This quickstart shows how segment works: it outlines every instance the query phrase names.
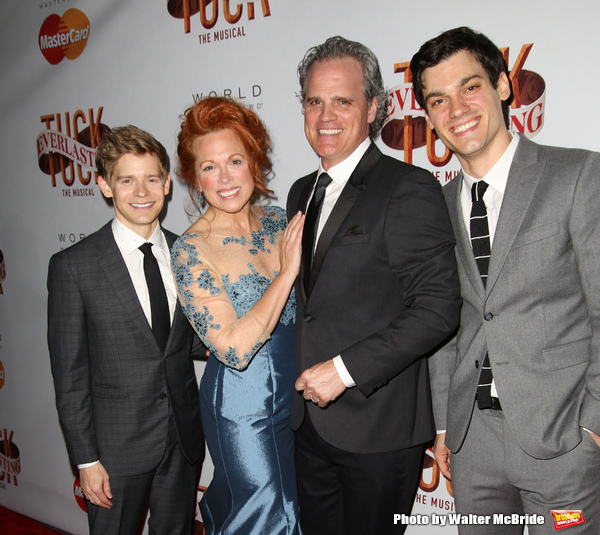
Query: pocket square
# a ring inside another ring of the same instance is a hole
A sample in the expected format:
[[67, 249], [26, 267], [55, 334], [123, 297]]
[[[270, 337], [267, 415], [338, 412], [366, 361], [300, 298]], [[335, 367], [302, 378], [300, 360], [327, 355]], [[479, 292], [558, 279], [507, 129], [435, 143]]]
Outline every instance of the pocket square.
[[363, 232], [362, 228], [358, 225], [353, 225], [349, 227], [344, 235], [347, 236], [357, 235], [361, 235], [364, 233]]

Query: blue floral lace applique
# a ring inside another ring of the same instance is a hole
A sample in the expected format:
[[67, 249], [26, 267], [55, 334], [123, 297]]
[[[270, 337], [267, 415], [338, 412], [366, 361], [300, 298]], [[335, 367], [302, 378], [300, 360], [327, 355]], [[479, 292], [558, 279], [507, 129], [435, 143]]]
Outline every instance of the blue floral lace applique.
[[270, 279], [260, 274], [256, 269], [253, 263], [248, 263], [247, 266], [251, 272], [239, 276], [238, 280], [234, 282], [230, 281], [229, 275], [223, 275], [222, 280], [226, 291], [235, 309], [237, 316], [241, 317], [247, 313], [258, 301], [271, 283]]
[[224, 238], [223, 245], [230, 243], [237, 243], [243, 246], [249, 244], [253, 247], [249, 248], [249, 253], [255, 255], [260, 251], [270, 253], [271, 251], [264, 246], [267, 239], [270, 244], [274, 244], [275, 235], [280, 231], [284, 231], [287, 224], [284, 210], [279, 207], [263, 207], [264, 212], [264, 216], [260, 216], [259, 219], [262, 225], [262, 228], [251, 233], [249, 242], [246, 236], [234, 237], [233, 236]]
[[[212, 354], [226, 365], [241, 370], [245, 369], [263, 343], [259, 342], [240, 359], [235, 348], [229, 347], [227, 354], [221, 355], [207, 340], [207, 329], [220, 329], [221, 325], [214, 322], [214, 318], [206, 306], [199, 312], [193, 304], [194, 288], [198, 287], [208, 291], [213, 295], [220, 292], [220, 288], [215, 285], [215, 278], [208, 269], [200, 270], [195, 279], [191, 272], [191, 266], [202, 264], [195, 246], [185, 240], [198, 236], [195, 234], [189, 234], [180, 237], [173, 246], [171, 261], [177, 284], [184, 303], [183, 310], [185, 315], [192, 323], [196, 331]], [[238, 317], [245, 315], [260, 299], [272, 281], [258, 272], [253, 263], [248, 263], [249, 273], [240, 275], [237, 281], [232, 283], [228, 274], [222, 274], [222, 282]], [[276, 233], [285, 229], [286, 225], [285, 211], [278, 207], [264, 207], [265, 215], [260, 217], [263, 228], [252, 233], [250, 243], [254, 246], [248, 251], [255, 256], [260, 251], [267, 253], [272, 252], [265, 247], [266, 240], [273, 245]], [[288, 325], [295, 321], [295, 292], [293, 288], [280, 317], [281, 323]], [[234, 242], [244, 246], [249, 243], [246, 236], [237, 238], [233, 237], [225, 238], [223, 244]], [[183, 250], [187, 253], [187, 263], [177, 262]]]

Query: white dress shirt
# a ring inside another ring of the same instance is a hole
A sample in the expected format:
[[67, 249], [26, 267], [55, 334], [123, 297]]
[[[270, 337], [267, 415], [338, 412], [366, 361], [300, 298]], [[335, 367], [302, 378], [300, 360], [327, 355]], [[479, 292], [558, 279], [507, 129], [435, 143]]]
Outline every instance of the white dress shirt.
[[115, 217], [112, 222], [113, 235], [125, 262], [139, 301], [149, 324], [152, 325], [150, 299], [143, 266], [144, 255], [138, 248], [148, 241], [153, 244], [152, 251], [158, 263], [167, 297], [171, 321], [177, 304], [177, 294], [174, 280], [170, 266], [170, 250], [159, 224], [157, 224], [154, 233], [147, 240], [127, 227]]

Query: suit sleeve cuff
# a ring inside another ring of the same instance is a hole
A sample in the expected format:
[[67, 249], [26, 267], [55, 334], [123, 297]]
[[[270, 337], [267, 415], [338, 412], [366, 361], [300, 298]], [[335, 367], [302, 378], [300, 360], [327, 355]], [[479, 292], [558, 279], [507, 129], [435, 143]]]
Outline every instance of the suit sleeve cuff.
[[333, 362], [337, 372], [345, 386], [349, 388], [356, 386], [356, 384], [352, 377], [349, 373], [342, 359], [341, 354], [333, 358]]

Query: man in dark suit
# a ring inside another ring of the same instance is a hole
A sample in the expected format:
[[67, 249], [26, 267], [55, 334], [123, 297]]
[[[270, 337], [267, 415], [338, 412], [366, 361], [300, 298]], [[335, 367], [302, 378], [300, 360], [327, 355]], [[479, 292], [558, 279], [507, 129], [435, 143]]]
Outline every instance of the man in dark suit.
[[[599, 181], [600, 154], [587, 151], [541, 146], [508, 131], [508, 103], [511, 91], [506, 65], [497, 47], [485, 36], [465, 27], [450, 30], [424, 44], [411, 62], [415, 95], [426, 114], [427, 123], [459, 160], [463, 171], [443, 189], [457, 240], [457, 256], [463, 301], [459, 334], [430, 359], [437, 437], [433, 452], [445, 477], [451, 477], [458, 513], [536, 515], [529, 527], [529, 534], [554, 533], [556, 526], [572, 525], [568, 533], [600, 533], [600, 256]], [[460, 533], [521, 533], [527, 517], [512, 525], [460, 526]]]
[[170, 248], [177, 236], [159, 226], [158, 219], [170, 188], [169, 159], [165, 148], [148, 133], [132, 126], [114, 129], [105, 135], [97, 149], [98, 184], [105, 197], [112, 198], [116, 218], [95, 233], [51, 258], [48, 279], [48, 340], [58, 411], [71, 461], [78, 466], [81, 486], [89, 502], [87, 513], [92, 534], [136, 534], [148, 505], [150, 510], [149, 533], [168, 535], [191, 533], [194, 519], [197, 481], [204, 445], [199, 413], [197, 382], [190, 353], [195, 335], [177, 303], [174, 283], [170, 269]]
[[295, 182], [288, 197], [288, 214], [307, 211], [303, 237], [303, 264], [297, 283], [296, 353], [298, 377], [295, 388], [304, 394], [294, 400], [291, 423], [296, 432], [296, 456], [301, 522], [304, 534], [385, 534], [403, 532], [403, 525], [394, 525], [393, 514], [409, 514], [420, 478], [424, 446], [434, 435], [426, 356], [457, 327], [460, 301], [452, 232], [440, 185], [430, 173], [383, 155], [374, 143], [385, 116], [386, 97], [376, 57], [363, 45], [337, 36], [308, 51], [299, 68], [307, 140], [320, 158], [319, 170]]

